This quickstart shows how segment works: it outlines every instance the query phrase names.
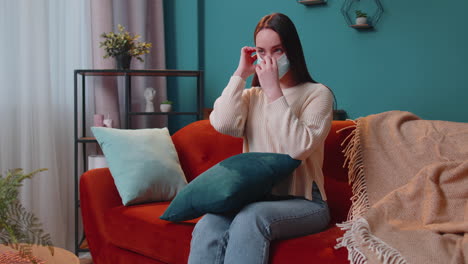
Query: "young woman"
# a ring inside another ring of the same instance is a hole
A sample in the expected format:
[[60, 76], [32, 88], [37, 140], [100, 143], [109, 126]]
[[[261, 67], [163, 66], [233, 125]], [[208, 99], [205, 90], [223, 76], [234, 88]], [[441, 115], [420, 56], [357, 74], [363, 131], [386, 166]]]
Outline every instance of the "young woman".
[[[243, 138], [243, 152], [260, 152], [283, 153], [302, 161], [301, 165], [284, 181], [274, 187], [272, 194], [275, 198], [249, 204], [236, 213], [222, 215], [207, 214], [197, 224], [193, 232], [189, 263], [267, 264], [269, 255], [269, 245], [272, 240], [302, 236], [322, 231], [327, 227], [329, 220], [329, 212], [326, 202], [322, 170], [324, 142], [331, 126], [333, 103], [333, 95], [327, 87], [314, 81], [308, 72], [298, 34], [292, 21], [285, 14], [275, 13], [261, 18], [254, 32], [255, 47], [242, 47], [239, 65], [220, 97], [216, 100], [210, 120], [215, 129], [221, 133]], [[251, 89], [245, 89], [245, 79], [254, 73]]]

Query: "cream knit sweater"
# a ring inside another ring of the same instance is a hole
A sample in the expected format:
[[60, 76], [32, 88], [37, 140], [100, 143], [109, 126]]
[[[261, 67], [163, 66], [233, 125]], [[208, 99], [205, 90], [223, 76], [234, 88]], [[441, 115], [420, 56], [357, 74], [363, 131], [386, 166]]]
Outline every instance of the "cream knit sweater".
[[285, 180], [275, 186], [272, 193], [278, 195], [290, 195], [301, 196], [312, 201], [312, 183], [316, 182], [325, 201], [326, 199], [322, 169], [324, 152], [324, 142], [331, 126], [333, 102], [333, 97], [330, 91], [324, 85], [317, 83], [304, 83], [294, 87], [282, 89], [284, 96], [270, 103], [260, 87], [245, 89], [245, 82], [241, 77], [232, 76], [227, 86], [223, 91], [221, 95], [215, 102], [213, 111], [210, 116], [210, 122], [218, 132], [229, 135], [243, 138], [243, 152], [266, 152], [287, 154], [296, 159], [302, 160], [301, 165]]

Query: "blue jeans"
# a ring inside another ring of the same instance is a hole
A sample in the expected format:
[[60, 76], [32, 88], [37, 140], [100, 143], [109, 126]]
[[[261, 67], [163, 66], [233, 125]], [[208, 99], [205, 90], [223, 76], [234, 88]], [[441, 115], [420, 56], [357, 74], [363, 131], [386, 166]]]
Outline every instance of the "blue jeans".
[[249, 204], [235, 214], [206, 214], [196, 225], [192, 234], [191, 247], [188, 264], [213, 264], [217, 263], [236, 264], [268, 264], [269, 248], [271, 240], [292, 238], [320, 232], [326, 229], [330, 219], [328, 206], [322, 199], [317, 187], [314, 183], [313, 190], [313, 201], [297, 197], [289, 197], [285, 199], [270, 199]]

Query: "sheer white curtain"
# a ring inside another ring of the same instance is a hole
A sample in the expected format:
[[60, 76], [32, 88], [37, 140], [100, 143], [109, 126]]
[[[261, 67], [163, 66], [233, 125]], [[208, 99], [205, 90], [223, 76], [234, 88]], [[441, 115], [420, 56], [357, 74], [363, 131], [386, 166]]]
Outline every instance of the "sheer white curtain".
[[73, 170], [73, 70], [80, 68], [91, 68], [90, 26], [89, 22], [90, 4], [89, 0], [72, 1], [54, 0], [0, 0], [0, 27], [1, 33], [0, 52], [0, 170], [3, 175], [7, 169], [20, 167], [29, 172], [38, 168], [49, 168], [46, 172], [37, 175], [22, 188], [21, 199], [23, 204], [41, 220], [45, 231], [51, 234], [54, 245], [73, 250], [74, 225]]

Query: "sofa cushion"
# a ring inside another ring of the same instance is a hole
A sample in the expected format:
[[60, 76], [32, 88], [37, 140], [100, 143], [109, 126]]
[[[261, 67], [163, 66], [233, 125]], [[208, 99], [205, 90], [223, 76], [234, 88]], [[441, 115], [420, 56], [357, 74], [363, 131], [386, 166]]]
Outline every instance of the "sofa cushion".
[[177, 195], [161, 218], [170, 221], [183, 221], [199, 217], [207, 213], [223, 213], [235, 211], [240, 209], [247, 204], [261, 199], [270, 192], [274, 185], [289, 175], [300, 165], [301, 161], [293, 159], [287, 154], [251, 152], [235, 155], [217, 164], [192, 181], [183, 189]]
[[310, 264], [314, 263], [327, 264], [350, 263], [347, 259], [347, 250], [343, 248], [337, 250], [333, 248], [336, 244], [336, 239], [343, 235], [343, 231], [338, 228], [339, 227], [334, 226], [322, 232], [306, 236], [285, 240], [273, 241], [270, 247], [270, 264], [283, 264], [287, 263], [302, 264]]
[[100, 127], [92, 127], [92, 131], [101, 147], [105, 156], [123, 204], [128, 205], [159, 201], [167, 201], [173, 199], [178, 192], [186, 185], [186, 180], [182, 169], [180, 165], [177, 153], [167, 128], [157, 129], [138, 129], [134, 130], [116, 129]]
[[127, 207], [123, 206], [114, 207], [105, 212], [105, 217], [107, 224], [105, 228], [106, 236], [113, 245], [129, 250], [148, 257], [156, 259], [165, 263], [186, 263], [190, 247], [191, 234], [195, 224], [198, 219], [181, 223], [174, 223], [161, 220], [159, 218], [166, 209], [170, 202], [160, 202], [158, 203], [144, 204]]
[[[190, 247], [191, 234], [196, 223], [199, 219], [183, 222], [173, 223], [157, 219], [168, 206], [169, 202], [160, 202], [151, 204], [137, 205], [129, 207], [121, 206], [113, 208], [106, 212], [107, 225], [105, 230], [106, 236], [113, 246], [134, 252], [140, 255], [166, 263], [187, 263]], [[335, 251], [336, 239], [344, 234], [337, 226], [331, 226], [331, 228], [319, 233], [292, 239], [273, 241], [270, 250], [270, 264], [298, 263], [296, 264], [315, 263], [333, 264], [338, 263], [347, 263], [347, 250], [342, 248]]]

